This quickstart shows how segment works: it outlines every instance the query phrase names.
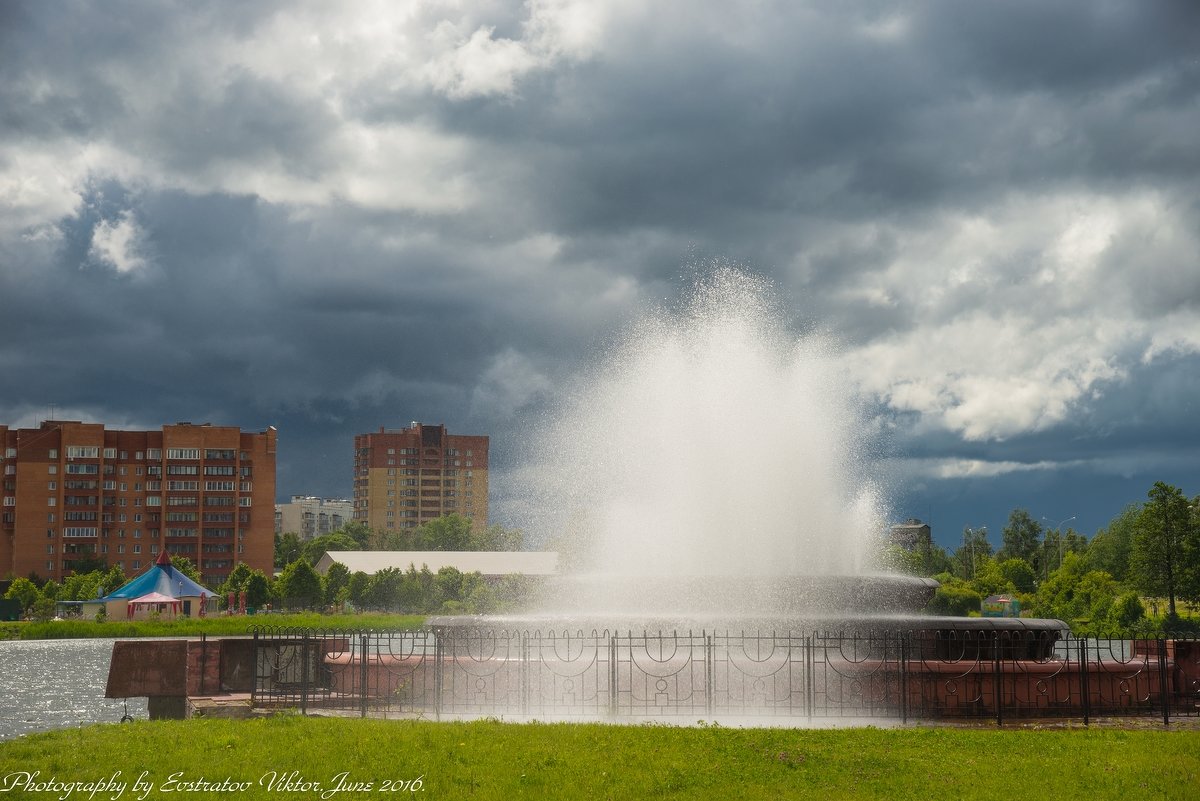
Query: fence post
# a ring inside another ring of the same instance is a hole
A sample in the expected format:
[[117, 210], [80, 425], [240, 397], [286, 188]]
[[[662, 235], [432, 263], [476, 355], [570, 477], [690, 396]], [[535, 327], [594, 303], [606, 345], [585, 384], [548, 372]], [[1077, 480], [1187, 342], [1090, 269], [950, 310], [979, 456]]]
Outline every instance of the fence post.
[[306, 629], [302, 636], [301, 652], [302, 666], [301, 699], [301, 714], [306, 715], [308, 695], [309, 683], [310, 678], [309, 673], [310, 664], [309, 655], [309, 637], [308, 632]]
[[358, 686], [360, 698], [360, 717], [366, 718], [368, 710], [368, 691], [369, 669], [369, 635], [364, 632], [359, 632], [359, 677]]
[[1090, 721], [1090, 691], [1088, 678], [1087, 659], [1087, 637], [1080, 637], [1077, 641], [1080, 658], [1080, 688], [1082, 697], [1081, 704], [1083, 712], [1085, 725], [1089, 725]]
[[1163, 713], [1163, 722], [1164, 726], [1169, 725], [1169, 718], [1170, 700], [1168, 694], [1167, 657], [1167, 643], [1165, 637], [1159, 637], [1157, 641], [1158, 646], [1160, 691]]
[[526, 717], [529, 713], [530, 682], [528, 630], [522, 630], [519, 634], [519, 650], [520, 654], [518, 684], [520, 713]]
[[814, 635], [810, 632], [806, 638], [805, 655], [806, 663], [805, 703], [807, 719], [811, 724], [813, 716], [813, 708], [815, 704], [814, 693], [815, 679], [814, 672], [815, 668], [814, 645]]
[[993, 635], [993, 670], [994, 698], [997, 726], [1003, 726], [1003, 698], [1001, 678], [1001, 636], [1002, 632], [996, 631]]
[[445, 627], [434, 628], [435, 638], [434, 693], [435, 691], [434, 703], [435, 719], [439, 721], [442, 706], [443, 672], [444, 668], [443, 663], [445, 651], [444, 635], [446, 631]]
[[714, 676], [715, 668], [715, 658], [713, 638], [706, 632], [701, 632], [704, 638], [705, 674], [705, 715], [711, 718], [713, 711], [713, 695], [715, 684]]
[[908, 720], [908, 668], [909, 636], [907, 632], [900, 632], [900, 705], [901, 709], [902, 723], [907, 724]]
[[609, 698], [610, 716], [615, 718], [618, 713], [618, 690], [619, 686], [618, 673], [618, 633], [614, 632], [609, 639]]
[[199, 687], [199, 695], [205, 695], [205, 678], [207, 658], [207, 646], [206, 633], [201, 633], [201, 640], [200, 668]]
[[251, 694], [251, 708], [256, 706], [260, 676], [260, 662], [259, 633], [257, 627], [253, 628], [253, 635], [254, 675]]

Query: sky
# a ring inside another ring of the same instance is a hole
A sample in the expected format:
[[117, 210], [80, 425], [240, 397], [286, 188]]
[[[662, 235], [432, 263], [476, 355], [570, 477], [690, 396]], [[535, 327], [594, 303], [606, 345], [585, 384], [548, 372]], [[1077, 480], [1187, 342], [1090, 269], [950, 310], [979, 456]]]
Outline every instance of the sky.
[[710, 265], [731, 265], [768, 281], [796, 331], [831, 337], [878, 446], [873, 467], [889, 488], [891, 517], [929, 520], [939, 543], [961, 542], [963, 526], [987, 526], [996, 542], [1012, 508], [1092, 534], [1160, 479], [1200, 495], [1200, 6], [1190, 2], [755, 2], [576, 0], [402, 2], [0, 2], [0, 423], [29, 428], [52, 416], [141, 430], [183, 420], [279, 431], [277, 494], [350, 495], [353, 435], [420, 421], [492, 438], [492, 521], [522, 527], [511, 484], [523, 468], [521, 442], [566, 386], [647, 310], [677, 302]]

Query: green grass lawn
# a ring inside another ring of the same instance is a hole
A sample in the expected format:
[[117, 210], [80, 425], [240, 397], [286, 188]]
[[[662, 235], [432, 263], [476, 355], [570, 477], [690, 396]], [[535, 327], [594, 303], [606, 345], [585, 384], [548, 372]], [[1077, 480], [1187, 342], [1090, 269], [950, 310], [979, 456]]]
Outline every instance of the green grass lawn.
[[[138, 798], [131, 784], [142, 772], [155, 789], [148, 798], [318, 798], [342, 783], [370, 783], [371, 788], [328, 794], [326, 798], [549, 799], [763, 799], [784, 798], [930, 800], [1052, 798], [1117, 799], [1195, 799], [1200, 789], [1200, 730], [1055, 729], [1051, 730], [930, 728], [807, 730], [565, 724], [504, 724], [492, 721], [446, 723], [281, 717], [245, 721], [203, 720], [102, 725], [35, 735], [0, 743], [0, 779], [11, 783], [38, 770], [40, 781], [83, 782], [119, 775], [130, 786], [120, 798]], [[218, 791], [191, 786], [196, 792], [181, 796], [182, 782], [248, 782], [246, 789]], [[62, 794], [14, 792], [13, 798], [56, 798]], [[88, 798], [78, 789], [70, 798]], [[289, 776], [290, 789], [279, 786]]]
[[319, 629], [363, 629], [390, 630], [419, 628], [425, 621], [424, 616], [379, 613], [341, 614], [296, 613], [246, 616], [213, 616], [202, 618], [183, 618], [167, 621], [114, 621], [99, 623], [94, 621], [74, 620], [43, 622], [0, 622], [0, 639], [27, 639], [159, 637], [195, 637], [203, 633], [212, 636], [232, 636], [249, 634], [253, 626], [301, 627]]

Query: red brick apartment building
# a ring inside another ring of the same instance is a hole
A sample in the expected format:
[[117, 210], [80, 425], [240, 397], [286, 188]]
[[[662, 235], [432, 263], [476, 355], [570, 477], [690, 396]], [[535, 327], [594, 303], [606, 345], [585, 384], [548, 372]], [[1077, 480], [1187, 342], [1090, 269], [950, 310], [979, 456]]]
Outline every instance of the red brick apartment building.
[[272, 427], [261, 433], [243, 433], [239, 428], [185, 423], [163, 426], [160, 431], [114, 431], [97, 424], [68, 421], [44, 421], [38, 429], [0, 429], [0, 577], [35, 575], [60, 581], [72, 573], [79, 560], [94, 558], [120, 566], [130, 577], [151, 566], [161, 550], [186, 556], [200, 569], [206, 587], [217, 588], [239, 561], [270, 574], [274, 556], [274, 509], [277, 431]]
[[444, 425], [425, 425], [415, 422], [408, 428], [359, 435], [355, 437], [354, 481], [354, 518], [377, 530], [411, 528], [443, 515], [457, 513], [470, 518], [476, 528], [488, 525], [488, 436], [447, 434]]

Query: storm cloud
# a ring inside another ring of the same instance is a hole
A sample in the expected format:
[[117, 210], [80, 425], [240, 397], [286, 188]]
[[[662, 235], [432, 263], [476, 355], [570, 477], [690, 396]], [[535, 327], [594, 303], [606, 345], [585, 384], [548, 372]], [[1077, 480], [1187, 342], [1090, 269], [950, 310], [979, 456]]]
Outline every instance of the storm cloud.
[[839, 342], [845, 368], [870, 408], [898, 517], [933, 517], [938, 539], [953, 540], [965, 524], [999, 526], [1014, 505], [1057, 519], [1074, 514], [1089, 534], [1160, 478], [1197, 492], [1200, 336], [1200, 8], [1189, 2], [838, 3], [594, 2], [116, 2], [4, 3], [0, 24], [0, 420], [17, 427], [54, 415], [148, 428], [183, 419], [280, 430], [279, 494], [348, 495], [353, 434], [420, 420], [494, 437], [493, 507], [500, 523], [523, 525], [503, 477], [521, 472], [519, 441], [562, 386], [644, 309], [674, 302], [707, 265], [731, 263], [770, 279], [798, 331], [819, 330]]

